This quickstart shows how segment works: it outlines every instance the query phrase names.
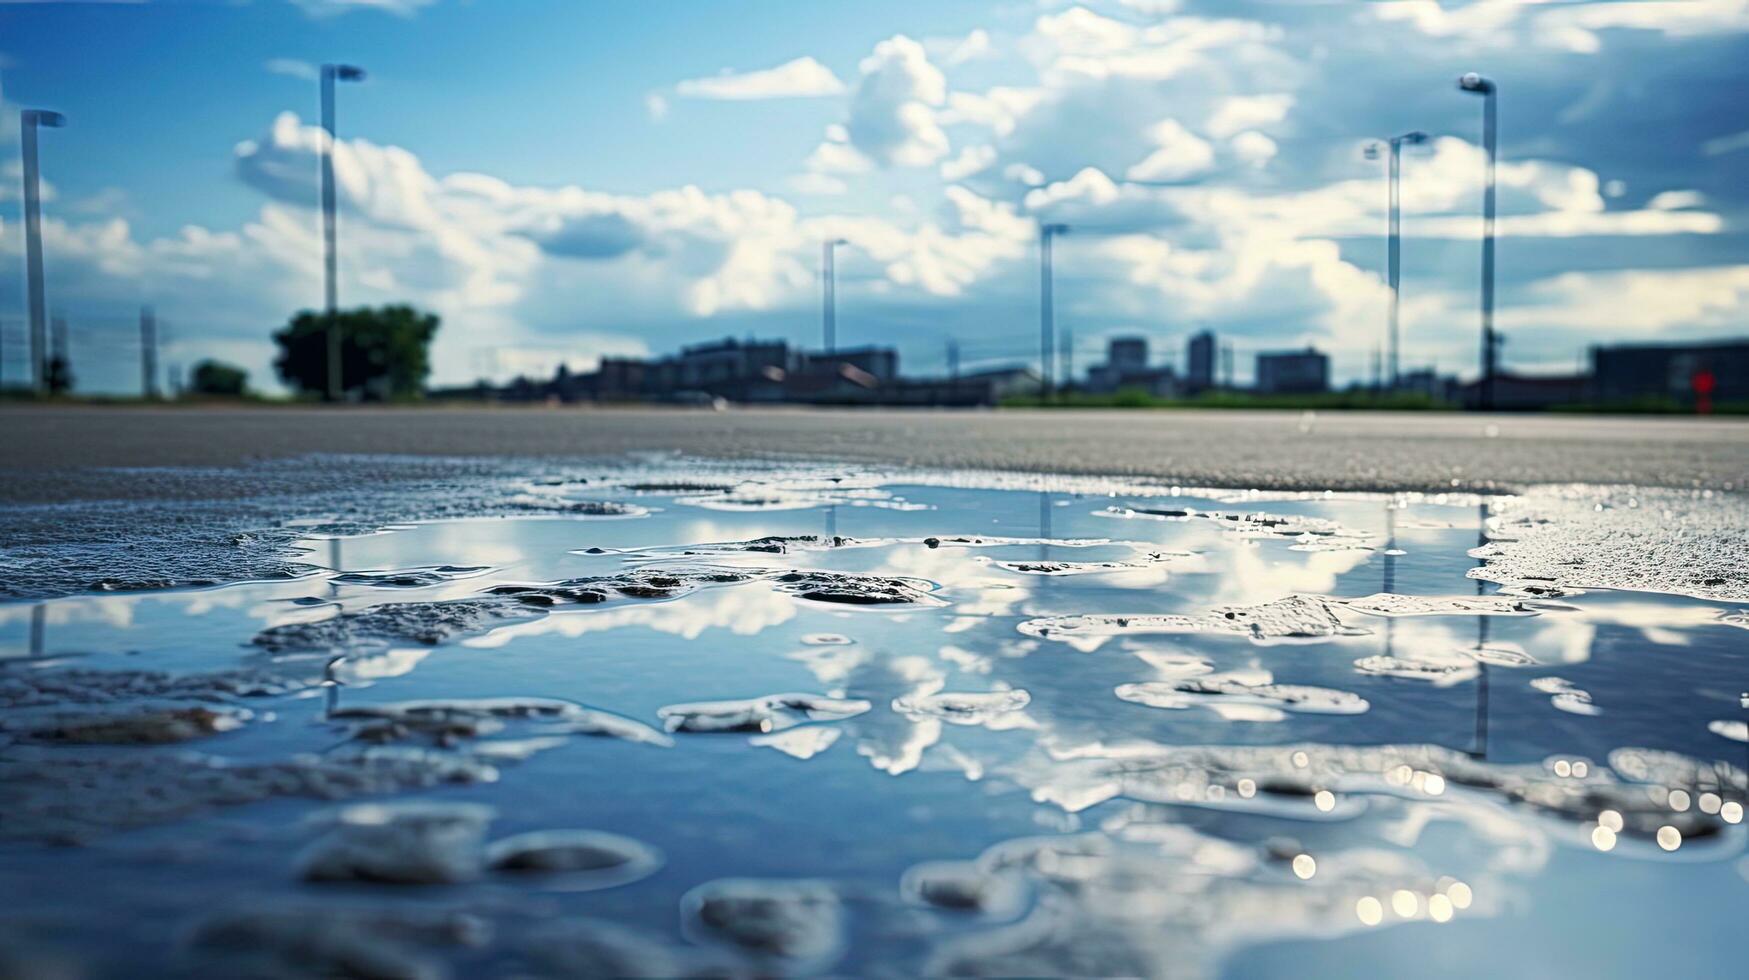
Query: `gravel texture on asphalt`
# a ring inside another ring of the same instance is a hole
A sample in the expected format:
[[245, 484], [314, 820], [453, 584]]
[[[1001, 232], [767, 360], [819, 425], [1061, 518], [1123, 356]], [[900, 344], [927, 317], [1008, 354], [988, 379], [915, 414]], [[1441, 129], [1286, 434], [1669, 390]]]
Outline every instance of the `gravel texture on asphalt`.
[[[255, 462], [324, 453], [464, 458], [603, 458], [658, 451], [725, 459], [811, 459], [944, 469], [967, 468], [1155, 478], [1199, 486], [1274, 489], [1510, 491], [1548, 482], [1739, 490], [1749, 489], [1749, 422], [1726, 419], [1586, 417], [1420, 413], [1177, 411], [988, 411], [733, 409], [721, 412], [675, 409], [408, 408], [12, 407], [0, 409], [0, 425], [7, 434], [0, 457], [0, 501], [22, 503], [82, 500], [227, 499], [263, 493], [258, 477], [236, 468]], [[274, 490], [293, 493], [329, 485], [337, 474], [317, 465], [276, 468]], [[353, 459], [343, 467], [349, 479], [370, 479], [370, 468]]]

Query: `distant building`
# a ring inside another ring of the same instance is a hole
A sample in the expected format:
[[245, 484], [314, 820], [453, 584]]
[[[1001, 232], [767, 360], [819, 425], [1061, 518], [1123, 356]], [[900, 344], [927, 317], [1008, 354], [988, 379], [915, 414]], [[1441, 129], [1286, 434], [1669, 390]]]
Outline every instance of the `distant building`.
[[1141, 337], [1122, 337], [1109, 340], [1107, 361], [1090, 369], [1087, 376], [1086, 389], [1091, 393], [1108, 394], [1123, 390], [1141, 390], [1159, 397], [1170, 397], [1178, 393], [1177, 378], [1170, 367], [1150, 367], [1148, 363], [1148, 341]]
[[1302, 351], [1260, 352], [1256, 358], [1256, 389], [1261, 393], [1288, 394], [1321, 393], [1329, 390], [1329, 361], [1326, 355], [1309, 346]]
[[1149, 353], [1149, 346], [1146, 337], [1122, 337], [1111, 339], [1108, 343], [1108, 365], [1121, 372], [1139, 372], [1147, 369]]
[[1217, 339], [1212, 331], [1204, 330], [1192, 336], [1187, 346], [1185, 386], [1191, 393], [1215, 387], [1215, 371], [1217, 352]]
[[1400, 374], [1396, 387], [1397, 391], [1423, 395], [1437, 402], [1455, 403], [1460, 400], [1461, 385], [1455, 376], [1443, 376], [1431, 369], [1424, 368], [1404, 372]]
[[896, 380], [898, 376], [898, 355], [894, 348], [862, 347], [825, 352], [804, 352], [798, 354], [797, 370], [805, 371], [818, 366], [848, 365], [881, 380]]
[[674, 384], [678, 391], [691, 392], [696, 391], [723, 397], [733, 397], [750, 382], [761, 380], [780, 381], [791, 365], [789, 347], [784, 341], [739, 341], [730, 339], [685, 347], [674, 361], [678, 372]]
[[1592, 386], [1589, 399], [1600, 404], [1623, 403], [1646, 399], [1670, 400], [1683, 405], [1694, 404], [1696, 375], [1710, 375], [1713, 383], [1712, 400], [1724, 402], [1749, 401], [1749, 338], [1687, 344], [1641, 344], [1601, 346], [1591, 348]]
[[[1492, 409], [1500, 411], [1539, 411], [1566, 405], [1578, 404], [1587, 400], [1590, 388], [1590, 377], [1580, 374], [1558, 375], [1527, 375], [1508, 372], [1497, 372], [1494, 379], [1492, 394]], [[1483, 408], [1483, 381], [1477, 380], [1463, 385], [1460, 394], [1461, 404], [1468, 409]]]

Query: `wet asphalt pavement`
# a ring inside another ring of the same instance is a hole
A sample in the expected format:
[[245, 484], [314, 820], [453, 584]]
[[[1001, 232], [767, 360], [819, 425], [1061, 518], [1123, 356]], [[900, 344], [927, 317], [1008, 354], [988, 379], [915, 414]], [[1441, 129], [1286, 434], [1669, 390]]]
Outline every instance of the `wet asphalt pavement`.
[[0, 500], [23, 503], [94, 499], [182, 499], [244, 495], [252, 489], [216, 473], [140, 472], [137, 467], [222, 468], [313, 454], [372, 454], [474, 458], [583, 458], [658, 451], [726, 459], [789, 457], [948, 469], [973, 468], [1159, 478], [1189, 485], [1274, 489], [1399, 490], [1512, 490], [1536, 484], [1573, 482], [1735, 490], [1749, 486], [1749, 422], [1739, 420], [1460, 414], [1194, 411], [981, 411], [734, 409], [720, 412], [673, 409], [416, 408], [410, 409], [8, 407], [0, 410]]

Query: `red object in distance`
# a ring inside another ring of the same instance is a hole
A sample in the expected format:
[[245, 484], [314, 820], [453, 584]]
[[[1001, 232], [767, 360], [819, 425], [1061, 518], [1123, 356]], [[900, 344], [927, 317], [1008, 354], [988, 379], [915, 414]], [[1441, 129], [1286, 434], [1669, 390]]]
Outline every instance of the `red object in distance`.
[[1696, 395], [1696, 409], [1698, 414], [1712, 414], [1712, 395], [1716, 386], [1716, 379], [1711, 371], [1703, 369], [1694, 373], [1691, 378], [1691, 386]]

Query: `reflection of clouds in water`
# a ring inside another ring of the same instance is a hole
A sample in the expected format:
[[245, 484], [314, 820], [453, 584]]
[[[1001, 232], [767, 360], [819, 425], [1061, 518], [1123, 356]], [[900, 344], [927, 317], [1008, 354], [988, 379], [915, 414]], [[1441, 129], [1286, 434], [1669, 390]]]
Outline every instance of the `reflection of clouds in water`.
[[874, 768], [895, 775], [919, 768], [925, 750], [941, 741], [941, 722], [932, 718], [913, 720], [891, 710], [891, 702], [901, 697], [936, 692], [945, 685], [946, 675], [938, 664], [922, 656], [901, 656], [863, 662], [851, 671], [846, 679], [846, 689], [875, 703], [876, 710], [856, 720], [852, 727], [857, 735], [857, 753], [867, 759]]
[[993, 665], [991, 658], [979, 655], [970, 651], [954, 645], [942, 645], [938, 651], [938, 656], [943, 660], [952, 664], [961, 672], [967, 674], [986, 675], [991, 672]]
[[936, 550], [914, 543], [900, 543], [889, 548], [871, 572], [878, 575], [924, 579], [940, 585], [939, 593], [951, 600], [960, 618], [948, 623], [945, 628], [949, 633], [972, 628], [986, 617], [1012, 615], [1015, 607], [1027, 599], [1035, 587], [1029, 576], [997, 575], [987, 566], [976, 561], [969, 549], [944, 546]]
[[634, 604], [601, 610], [565, 609], [534, 621], [509, 626], [463, 641], [464, 646], [479, 648], [499, 648], [523, 636], [554, 635], [571, 638], [628, 627], [640, 627], [693, 640], [710, 628], [725, 628], [737, 635], [750, 636], [793, 619], [796, 614], [795, 599], [757, 583], [731, 589], [712, 590], [675, 600]]
[[332, 670], [334, 679], [353, 686], [361, 686], [373, 681], [402, 676], [408, 674], [432, 652], [430, 647], [392, 648], [386, 650], [350, 654], [335, 664]]
[[873, 654], [865, 648], [852, 646], [828, 646], [801, 650], [788, 654], [788, 658], [802, 663], [822, 685], [829, 687], [842, 687], [851, 674], [869, 661]]
[[1235, 603], [1246, 604], [1261, 602], [1296, 593], [1334, 593], [1338, 578], [1366, 563], [1372, 557], [1370, 552], [1352, 550], [1307, 552], [1290, 551], [1279, 543], [1235, 540], [1232, 545], [1212, 552], [1205, 557], [1213, 577], [1198, 580], [1199, 586], [1205, 582], [1214, 586], [1203, 598], [1209, 605]]
[[126, 629], [134, 625], [136, 604], [156, 597], [141, 595], [122, 595], [120, 596], [80, 597], [50, 600], [39, 603], [0, 606], [0, 625], [29, 625], [36, 614], [35, 610], [40, 607], [43, 625], [51, 626], [65, 626], [83, 623], [98, 623], [116, 629]]

